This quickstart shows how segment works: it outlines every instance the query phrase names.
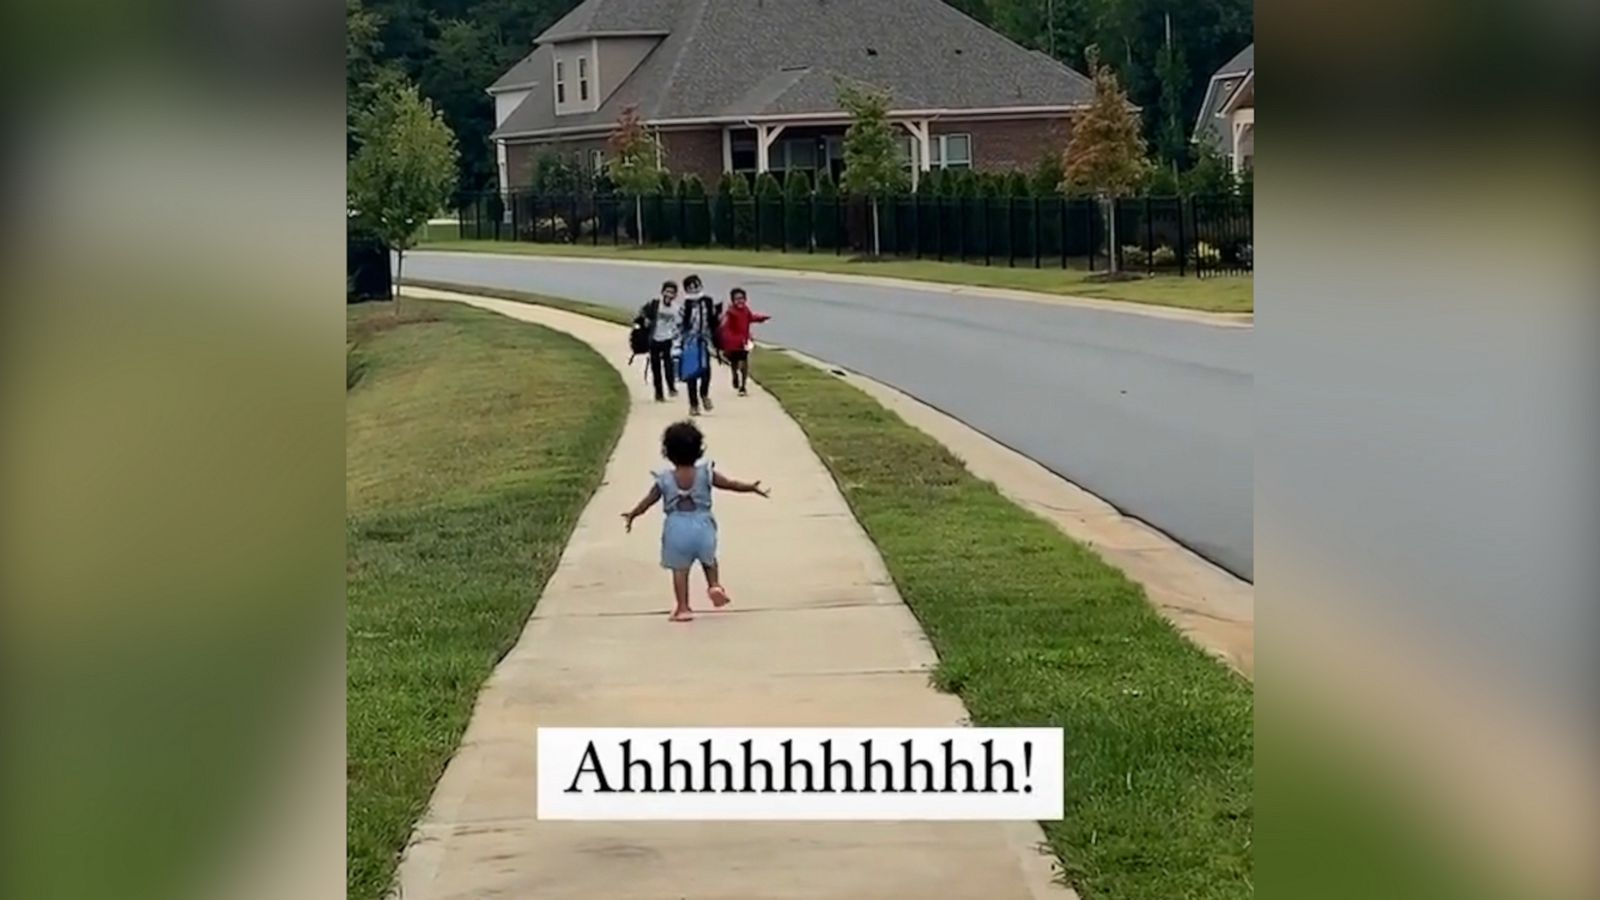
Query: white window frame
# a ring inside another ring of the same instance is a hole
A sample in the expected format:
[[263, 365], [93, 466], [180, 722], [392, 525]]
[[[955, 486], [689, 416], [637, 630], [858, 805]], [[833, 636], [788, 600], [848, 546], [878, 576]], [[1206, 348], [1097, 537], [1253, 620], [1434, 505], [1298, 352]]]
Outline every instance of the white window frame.
[[588, 57], [580, 54], [576, 59], [579, 95], [578, 103], [588, 104], [590, 97], [590, 88], [588, 66]]
[[[973, 145], [971, 133], [947, 133], [930, 136], [930, 167], [940, 169], [963, 168], [970, 169], [973, 165]], [[948, 144], [950, 138], [964, 138], [966, 143], [966, 156], [965, 160], [954, 162], [949, 161]]]
[[555, 101], [558, 106], [564, 106], [566, 103], [566, 87], [563, 60], [557, 58], [554, 62], [554, 79]]
[[590, 149], [589, 154], [590, 171], [594, 174], [598, 174], [604, 171], [605, 162], [604, 151], [600, 149]]

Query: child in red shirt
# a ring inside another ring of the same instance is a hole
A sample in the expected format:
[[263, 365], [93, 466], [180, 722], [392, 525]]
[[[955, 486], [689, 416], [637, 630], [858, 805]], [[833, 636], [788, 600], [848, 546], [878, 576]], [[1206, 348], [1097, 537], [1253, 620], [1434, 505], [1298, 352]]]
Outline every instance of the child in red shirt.
[[749, 356], [753, 348], [751, 329], [752, 324], [768, 321], [771, 317], [757, 312], [750, 308], [745, 290], [736, 286], [730, 293], [730, 305], [724, 315], [721, 329], [720, 342], [733, 374], [733, 385], [740, 396], [747, 396]]

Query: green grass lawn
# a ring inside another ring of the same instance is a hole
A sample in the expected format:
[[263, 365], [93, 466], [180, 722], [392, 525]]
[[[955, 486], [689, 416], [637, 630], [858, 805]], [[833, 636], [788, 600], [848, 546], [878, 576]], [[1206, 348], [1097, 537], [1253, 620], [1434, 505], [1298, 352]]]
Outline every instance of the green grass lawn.
[[[842, 379], [776, 352], [761, 353], [752, 372], [800, 424], [884, 558], [897, 586], [938, 651], [937, 684], [960, 695], [978, 725], [1057, 726], [1066, 730], [1066, 818], [1044, 825], [1049, 843], [1064, 862], [1066, 878], [1085, 899], [1240, 898], [1252, 896], [1253, 758], [1253, 690], [1250, 684], [1185, 640], [1151, 608], [1139, 587], [1051, 525], [1007, 500], [989, 483], [974, 478], [950, 452]], [[625, 323], [627, 312], [569, 300], [471, 288], [462, 290], [540, 303]]]
[[353, 900], [377, 900], [389, 886], [399, 853], [464, 730], [481, 685], [520, 632], [600, 477], [627, 412], [626, 390], [616, 372], [587, 346], [566, 335], [456, 304], [405, 299], [397, 319], [391, 303], [357, 304], [348, 313], [347, 488], [347, 896]]
[[1015, 289], [1058, 295], [1108, 299], [1213, 312], [1253, 313], [1253, 278], [1249, 276], [1187, 277], [1160, 275], [1127, 282], [1099, 283], [1088, 281], [1089, 272], [1071, 269], [993, 266], [925, 260], [890, 259], [874, 261], [822, 253], [815, 254], [722, 249], [624, 248], [578, 244], [538, 244], [522, 242], [435, 240], [423, 244], [417, 249], [607, 258], [773, 268], [899, 278], [940, 283]]

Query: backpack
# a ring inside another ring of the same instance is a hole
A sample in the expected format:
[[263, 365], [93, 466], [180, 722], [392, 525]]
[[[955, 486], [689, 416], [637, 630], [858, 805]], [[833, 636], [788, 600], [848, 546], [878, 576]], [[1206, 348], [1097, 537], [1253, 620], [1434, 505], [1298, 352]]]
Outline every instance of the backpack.
[[679, 366], [679, 376], [680, 380], [687, 382], [703, 375], [708, 363], [706, 347], [702, 337], [694, 335], [684, 337]]
[[646, 303], [635, 318], [629, 334], [630, 365], [633, 357], [648, 353], [651, 346], [656, 315], [656, 301], [652, 300]]

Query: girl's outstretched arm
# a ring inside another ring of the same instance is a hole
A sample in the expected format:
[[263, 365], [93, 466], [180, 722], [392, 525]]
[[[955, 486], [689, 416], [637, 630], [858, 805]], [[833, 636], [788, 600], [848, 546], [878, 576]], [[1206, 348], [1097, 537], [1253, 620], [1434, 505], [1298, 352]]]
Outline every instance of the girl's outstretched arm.
[[631, 509], [623, 513], [622, 517], [625, 521], [625, 531], [630, 532], [634, 520], [645, 512], [656, 503], [660, 501], [662, 496], [660, 486], [657, 484], [652, 486], [645, 496]]
[[771, 315], [759, 313], [752, 311], [752, 323], [761, 323], [769, 321], [772, 317]]
[[764, 497], [770, 497], [770, 490], [762, 486], [759, 480], [752, 482], [744, 482], [725, 477], [719, 472], [713, 470], [713, 484], [716, 488], [733, 492], [744, 493], [754, 493]]

